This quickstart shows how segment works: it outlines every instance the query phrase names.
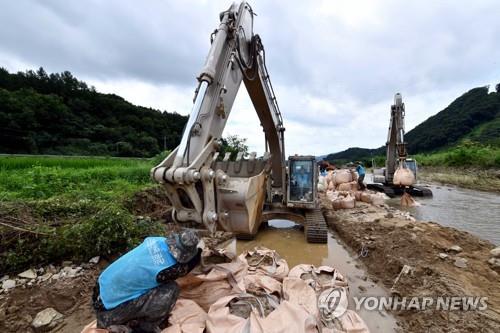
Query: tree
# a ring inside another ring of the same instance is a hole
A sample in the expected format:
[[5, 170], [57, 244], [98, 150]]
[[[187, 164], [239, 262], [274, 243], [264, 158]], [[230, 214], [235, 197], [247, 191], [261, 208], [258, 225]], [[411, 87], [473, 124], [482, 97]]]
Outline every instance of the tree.
[[237, 135], [230, 135], [225, 138], [221, 138], [221, 146], [219, 150], [220, 154], [218, 159], [223, 159], [226, 153], [228, 152], [231, 154], [229, 159], [233, 161], [236, 159], [238, 152], [243, 152], [243, 157], [247, 157], [249, 148], [246, 143], [247, 139], [245, 138], [241, 138]]

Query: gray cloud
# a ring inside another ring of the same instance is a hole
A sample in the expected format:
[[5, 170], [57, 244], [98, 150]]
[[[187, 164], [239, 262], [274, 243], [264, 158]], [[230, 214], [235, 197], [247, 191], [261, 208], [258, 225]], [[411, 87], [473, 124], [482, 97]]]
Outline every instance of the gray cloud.
[[[336, 142], [322, 152], [344, 149], [352, 145], [375, 147], [383, 144], [389, 107], [394, 93], [400, 91], [408, 98], [409, 128], [445, 107], [452, 99], [471, 87], [500, 82], [500, 19], [500, 8], [497, 1], [446, 1], [432, 2], [383, 0], [377, 1], [256, 1], [250, 1], [256, 13], [255, 32], [260, 34], [265, 44], [268, 66], [285, 119], [291, 129], [290, 135], [307, 135], [307, 130], [329, 136]], [[41, 1], [18, 0], [3, 3], [0, 12], [0, 59], [6, 59], [12, 63], [44, 67], [49, 71], [68, 70], [106, 90], [115, 92], [144, 105], [152, 95], [164, 89], [166, 96], [150, 99], [150, 105], [183, 113], [188, 113], [187, 104], [178, 102], [183, 96], [190, 102], [196, 79], [209, 48], [209, 35], [218, 25], [218, 13], [230, 6], [230, 1], [74, 1], [53, 0]], [[292, 152], [307, 144], [317, 154], [322, 147], [313, 137], [289, 139]], [[361, 136], [348, 140], [356, 131], [363, 132]], [[250, 106], [247, 100], [241, 105], [245, 109]], [[139, 91], [133, 83], [141, 84]], [[262, 132], [256, 129], [256, 138]]]

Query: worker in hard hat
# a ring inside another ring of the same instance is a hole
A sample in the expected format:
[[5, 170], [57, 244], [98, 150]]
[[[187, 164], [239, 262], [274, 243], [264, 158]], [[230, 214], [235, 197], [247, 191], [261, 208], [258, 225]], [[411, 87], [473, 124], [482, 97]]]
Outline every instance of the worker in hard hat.
[[175, 280], [191, 271], [200, 261], [202, 251], [198, 247], [199, 239], [196, 233], [190, 229], [179, 233], [175, 233], [168, 237], [148, 237], [138, 246], [115, 261], [101, 273], [94, 289], [93, 306], [96, 312], [97, 322], [97, 327], [107, 329], [111, 332], [160, 332], [159, 325], [167, 318], [175, 303], [179, 294], [179, 288]]
[[359, 162], [356, 162], [356, 171], [358, 174], [358, 185], [360, 190], [364, 191], [366, 188], [366, 186], [364, 184], [365, 173], [366, 173], [365, 169], [362, 163], [362, 162], [357, 161]]

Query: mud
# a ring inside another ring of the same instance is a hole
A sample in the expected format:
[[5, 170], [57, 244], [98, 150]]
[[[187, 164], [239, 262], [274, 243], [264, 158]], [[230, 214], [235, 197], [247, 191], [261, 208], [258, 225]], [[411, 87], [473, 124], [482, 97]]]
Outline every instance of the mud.
[[159, 187], [154, 187], [135, 193], [134, 195], [126, 204], [129, 211], [136, 216], [145, 216], [157, 220], [163, 220], [167, 222], [172, 222], [172, 206], [165, 192]]
[[[494, 247], [492, 243], [480, 239], [468, 233], [429, 222], [415, 222], [402, 217], [388, 206], [376, 207], [356, 202], [356, 209], [333, 211], [325, 200], [323, 204], [324, 213], [330, 227], [350, 248], [359, 253], [364, 253], [359, 258], [375, 281], [379, 280], [384, 286], [402, 297], [415, 296], [419, 297], [428, 296], [434, 297], [443, 296], [477, 296], [488, 297], [486, 311], [400, 311], [395, 314], [403, 332], [498, 332], [500, 325], [500, 279], [498, 273], [488, 266], [489, 251]], [[395, 286], [395, 280], [405, 265], [411, 266], [411, 273], [401, 277]], [[468, 261], [465, 268], [456, 267], [453, 262], [457, 258], [464, 258]], [[456, 254], [449, 249], [456, 244], [463, 250]], [[444, 260], [439, 257], [439, 253], [447, 253], [448, 257]], [[365, 295], [371, 295], [372, 290], [368, 289]]]

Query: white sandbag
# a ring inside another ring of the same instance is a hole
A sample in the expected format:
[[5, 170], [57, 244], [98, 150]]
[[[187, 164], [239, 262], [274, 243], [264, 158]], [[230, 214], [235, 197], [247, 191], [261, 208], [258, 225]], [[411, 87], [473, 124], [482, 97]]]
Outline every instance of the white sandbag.
[[359, 177], [358, 173], [354, 170], [351, 170], [351, 173], [352, 181], [356, 181], [356, 183]]
[[238, 258], [248, 266], [248, 274], [257, 274], [257, 273], [266, 275], [281, 281], [288, 275], [289, 269], [287, 262], [279, 256], [279, 255], [275, 250], [271, 250], [264, 247], [259, 246], [254, 249], [255, 250], [243, 252]]
[[326, 191], [327, 187], [327, 181], [326, 176], [319, 175], [318, 179], [318, 183], [317, 187], [319, 192], [323, 192]]
[[336, 185], [344, 183], [347, 183], [352, 181], [352, 175], [350, 171], [345, 169], [340, 169], [342, 170], [336, 170], [334, 174], [334, 181]]
[[207, 313], [192, 300], [178, 299], [168, 318], [169, 326], [160, 332], [162, 333], [203, 333], [206, 327]]
[[354, 311], [348, 309], [343, 315], [337, 318], [333, 318], [330, 320], [323, 320], [323, 323], [327, 325], [322, 329], [322, 333], [368, 333], [370, 332], [366, 324], [362, 318]]
[[385, 202], [385, 194], [381, 193], [374, 193], [376, 194], [371, 194], [371, 203], [374, 205], [383, 205]]
[[400, 202], [401, 206], [406, 207], [413, 207], [420, 206], [420, 203], [419, 203], [409, 194], [405, 192], [402, 196]]
[[197, 267], [185, 276], [178, 278], [176, 281], [181, 289], [179, 299], [189, 299], [194, 301], [202, 308], [206, 311], [219, 299], [225, 296], [239, 294], [245, 291], [244, 277], [248, 274], [248, 264], [237, 258], [229, 263], [213, 264], [205, 274], [204, 268], [200, 266]]
[[342, 199], [342, 209], [350, 209], [355, 208], [355, 201], [356, 201], [354, 196], [350, 195], [348, 195], [348, 196]]
[[299, 305], [306, 309], [308, 313], [315, 317], [319, 315], [317, 304], [317, 300], [315, 290], [305, 281], [299, 278], [291, 277], [286, 277], [283, 282], [283, 298], [291, 303]]
[[342, 183], [338, 185], [337, 185], [336, 189], [338, 190], [336, 191], [351, 191], [352, 188], [351, 183]]
[[328, 172], [327, 170], [326, 182], [328, 190], [329, 189], [334, 189], [336, 184], [335, 185], [334, 176], [334, 172], [333, 170], [329, 170]]
[[304, 307], [286, 300], [281, 302], [276, 308], [265, 317], [262, 310], [257, 306], [252, 306], [252, 310], [248, 318], [244, 318], [230, 312], [230, 301], [239, 301], [239, 298], [252, 297], [250, 294], [239, 296], [233, 296], [225, 297], [216, 302], [210, 309], [208, 313], [206, 333], [263, 333], [267, 332], [280, 333], [317, 333], [318, 330], [314, 316], [308, 313]]
[[361, 201], [366, 203], [370, 203], [372, 202], [372, 198], [371, 194], [366, 192], [362, 192], [360, 196]]
[[394, 173], [393, 182], [396, 185], [404, 186], [408, 186], [412, 185], [415, 181], [415, 177], [413, 173], [410, 169], [406, 168], [399, 166]]
[[339, 193], [332, 190], [329, 190], [326, 192], [326, 196], [328, 200], [332, 201], [336, 199], [337, 199], [337, 198], [339, 194]]
[[329, 288], [333, 288], [348, 287], [348, 281], [339, 271], [334, 268], [330, 266], [324, 266], [316, 267], [312, 265], [304, 264], [299, 264], [291, 269], [288, 276], [290, 278], [299, 278], [303, 280], [315, 290], [318, 295], [325, 289]]

